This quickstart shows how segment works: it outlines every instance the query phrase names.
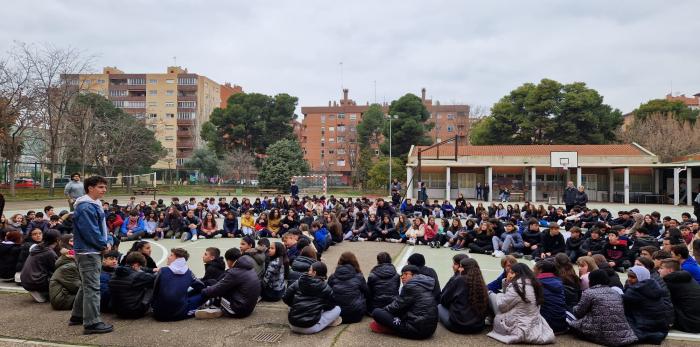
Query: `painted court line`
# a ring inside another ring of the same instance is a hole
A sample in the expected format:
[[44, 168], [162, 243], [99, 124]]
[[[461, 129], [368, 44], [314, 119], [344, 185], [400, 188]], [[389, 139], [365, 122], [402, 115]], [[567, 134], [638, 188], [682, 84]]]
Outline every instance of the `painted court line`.
[[166, 260], [169, 253], [168, 249], [159, 243], [151, 240], [149, 240], [149, 243], [153, 244], [160, 248], [162, 252], [162, 256], [161, 257], [156, 263], [158, 265], [160, 265]]

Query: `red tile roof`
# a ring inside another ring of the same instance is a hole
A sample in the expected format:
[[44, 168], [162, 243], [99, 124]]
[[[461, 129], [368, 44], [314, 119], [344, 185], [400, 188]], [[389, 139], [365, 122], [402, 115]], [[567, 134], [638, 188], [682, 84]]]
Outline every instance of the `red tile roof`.
[[[608, 145], [503, 145], [481, 146], [459, 146], [458, 153], [459, 156], [550, 156], [550, 152], [557, 151], [577, 151], [579, 156], [596, 156], [600, 155], [615, 156], [648, 156], [648, 154], [632, 144], [610, 144]], [[447, 144], [439, 147], [439, 153], [440, 157], [454, 156], [454, 145]], [[432, 148], [422, 153], [422, 157], [435, 157], [438, 152], [438, 148]], [[417, 146], [411, 153], [412, 156], [417, 156], [418, 150], [428, 146]]]

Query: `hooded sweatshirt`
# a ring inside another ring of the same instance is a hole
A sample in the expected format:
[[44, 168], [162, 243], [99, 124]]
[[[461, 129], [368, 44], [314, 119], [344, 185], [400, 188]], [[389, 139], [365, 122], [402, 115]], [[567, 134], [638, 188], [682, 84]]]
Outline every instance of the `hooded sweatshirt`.
[[[157, 276], [154, 288], [152, 305], [154, 319], [161, 321], [171, 321], [184, 319], [188, 317], [188, 296], [196, 294], [204, 288], [204, 284], [188, 269], [187, 263], [184, 258], [178, 258], [168, 266], [161, 268]], [[191, 286], [192, 290], [188, 290]]]
[[108, 236], [105, 215], [99, 200], [94, 200], [88, 195], [83, 195], [75, 201], [75, 212], [73, 217], [74, 229], [74, 249], [77, 254], [99, 254], [107, 245]]

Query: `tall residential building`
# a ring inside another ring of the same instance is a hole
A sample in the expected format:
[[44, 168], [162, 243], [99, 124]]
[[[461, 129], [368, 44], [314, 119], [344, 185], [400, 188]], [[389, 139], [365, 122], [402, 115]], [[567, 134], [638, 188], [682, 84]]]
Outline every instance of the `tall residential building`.
[[[342, 100], [329, 102], [327, 106], [302, 106], [301, 111], [304, 116], [300, 127], [299, 140], [304, 151], [304, 156], [309, 164], [312, 173], [325, 174], [339, 174], [344, 183], [350, 183], [353, 168], [357, 165], [358, 149], [356, 127], [369, 107], [369, 103], [360, 106], [348, 96], [349, 90], [344, 88]], [[469, 105], [443, 105], [426, 98], [426, 91], [424, 87], [421, 92], [421, 99], [431, 115], [430, 121], [436, 124], [429, 134], [434, 143], [446, 140], [458, 134], [468, 136], [470, 121], [469, 117], [470, 109]], [[385, 103], [382, 107], [384, 112], [388, 112], [389, 105]], [[379, 156], [379, 148], [373, 148], [375, 156]]]
[[211, 113], [215, 108], [224, 106], [229, 96], [243, 90], [240, 86], [222, 85], [204, 76], [192, 73], [178, 66], [172, 66], [164, 73], [142, 73], [138, 74], [126, 73], [114, 67], [105, 67], [102, 74], [81, 74], [79, 78], [82, 86], [91, 91], [105, 96], [116, 106], [140, 120], [144, 120], [146, 126], [155, 132], [156, 137], [167, 151], [167, 155], [158, 161], [152, 168], [165, 169], [172, 169], [181, 167], [194, 150], [203, 146], [203, 142], [199, 136], [202, 123], [208, 121]]

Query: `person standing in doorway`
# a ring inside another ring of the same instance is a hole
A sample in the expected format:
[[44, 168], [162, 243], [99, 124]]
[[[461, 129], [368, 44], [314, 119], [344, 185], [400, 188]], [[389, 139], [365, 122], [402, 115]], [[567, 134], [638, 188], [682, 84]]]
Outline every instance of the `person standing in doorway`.
[[568, 181], [563, 195], [563, 199], [566, 209], [567, 214], [575, 205], [577, 196], [579, 193], [578, 191], [575, 187], [573, 181]]
[[64, 189], [64, 194], [67, 198], [70, 210], [72, 213], [74, 210], [74, 206], [76, 199], [84, 195], [85, 195], [85, 191], [83, 182], [81, 182], [81, 176], [78, 172], [71, 174], [71, 179], [66, 185]]
[[419, 189], [419, 196], [421, 201], [426, 202], [428, 199], [427, 189], [425, 183], [426, 182], [420, 182]]
[[476, 191], [476, 199], [478, 200], [482, 200], [483, 198], [483, 188], [481, 184], [481, 182], [478, 182], [475, 189]]
[[102, 263], [102, 255], [110, 251], [111, 247], [107, 242], [108, 236], [105, 215], [100, 201], [105, 195], [107, 188], [107, 180], [100, 176], [93, 176], [86, 179], [84, 183], [84, 189], [88, 193], [75, 200], [75, 212], [73, 216], [74, 230], [74, 245], [75, 257], [80, 275], [81, 283], [74, 302], [70, 319], [68, 325], [84, 325], [84, 334], [97, 334], [108, 333], [113, 330], [113, 326], [102, 322], [100, 318], [100, 278]]
[[485, 184], [483, 190], [483, 200], [485, 201], [489, 201], [490, 193], [490, 186], [487, 184]]

